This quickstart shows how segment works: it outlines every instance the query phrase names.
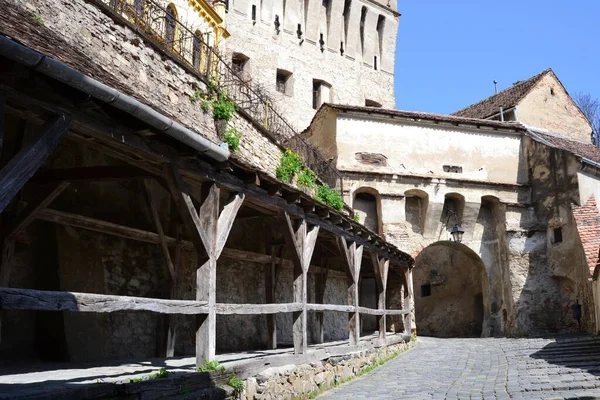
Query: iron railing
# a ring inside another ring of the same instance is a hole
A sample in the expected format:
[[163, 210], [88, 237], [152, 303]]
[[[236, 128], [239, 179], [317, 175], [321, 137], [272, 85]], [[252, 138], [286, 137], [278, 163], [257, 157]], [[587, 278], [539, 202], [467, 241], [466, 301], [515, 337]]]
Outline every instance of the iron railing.
[[292, 149], [304, 159], [306, 165], [313, 170], [320, 180], [331, 187], [342, 189], [342, 178], [337, 169], [328, 162], [315, 147], [306, 141], [273, 106], [267, 95], [251, 82], [242, 78], [218, 53], [210, 44], [210, 33], [190, 28], [177, 19], [174, 11], [169, 8], [164, 8], [154, 0], [94, 0], [119, 18], [124, 18], [134, 25], [149, 40], [173, 56], [176, 61], [191, 69], [206, 83], [214, 82], [221, 91], [237, 104], [239, 111], [259, 126], [281, 146]]

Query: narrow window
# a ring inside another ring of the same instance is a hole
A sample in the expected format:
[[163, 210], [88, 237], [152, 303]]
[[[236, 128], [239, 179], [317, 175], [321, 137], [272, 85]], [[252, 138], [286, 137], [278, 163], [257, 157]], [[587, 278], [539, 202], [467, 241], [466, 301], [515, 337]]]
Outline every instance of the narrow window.
[[562, 228], [560, 227], [558, 227], [553, 229], [553, 243], [560, 243], [563, 241]]
[[321, 83], [322, 82], [313, 80], [313, 109], [317, 109], [320, 107], [321, 103]]
[[302, 37], [303, 32], [302, 31], [301, 26], [302, 28], [302, 24], [298, 24], [297, 27], [297, 32], [296, 32], [299, 39], [303, 38]]
[[290, 76], [291, 78], [292, 73], [287, 71], [278, 69], [276, 75], [276, 90], [281, 93], [291, 95], [291, 81]]
[[377, 60], [377, 56], [374, 56], [374, 70], [377, 70], [378, 68]]
[[229, 0], [225, 0], [225, 10], [228, 14], [230, 5], [229, 3]]
[[255, 22], [256, 24], [256, 13], [257, 9], [256, 5], [252, 5], [251, 12], [251, 18], [254, 24]]
[[351, 0], [345, 0], [344, 8], [342, 13], [344, 22], [344, 33], [343, 31], [344, 43], [348, 42], [347, 41], [348, 33], [348, 29], [350, 20], [351, 2]]
[[551, 95], [555, 95], [555, 93], [554, 88], [551, 88], [550, 91]]
[[325, 48], [324, 46], [325, 44], [323, 32], [322, 34], [321, 32], [319, 42], [320, 46], [320, 50], [323, 52]]
[[166, 9], [165, 22], [165, 40], [168, 45], [172, 47], [174, 46], [176, 37], [177, 19], [177, 12], [175, 7], [173, 4], [169, 4]]
[[202, 53], [202, 34], [201, 32], [197, 30], [194, 34], [193, 39], [193, 52], [192, 56], [193, 60], [193, 65], [195, 69], [199, 70], [201, 65]]
[[425, 285], [421, 285], [421, 297], [427, 297], [431, 296], [431, 284], [423, 284]]
[[324, 27], [327, 37], [329, 37], [330, 31], [331, 7], [331, 0], [322, 0], [322, 7], [321, 12], [324, 13], [325, 21], [325, 27]]
[[360, 32], [361, 54], [364, 56], [365, 49], [364, 44], [365, 39], [364, 34], [365, 24], [367, 12], [367, 8], [363, 6], [361, 10], [361, 15], [359, 31], [361, 31]]

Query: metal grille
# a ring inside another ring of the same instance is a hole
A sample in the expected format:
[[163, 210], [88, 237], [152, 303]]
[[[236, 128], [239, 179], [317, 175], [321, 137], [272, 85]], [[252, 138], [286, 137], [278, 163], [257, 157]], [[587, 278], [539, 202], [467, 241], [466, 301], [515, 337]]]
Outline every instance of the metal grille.
[[252, 83], [243, 79], [234, 68], [219, 55], [215, 49], [208, 44], [203, 32], [192, 30], [175, 18], [172, 13], [153, 0], [93, 0], [109, 12], [134, 24], [140, 32], [155, 44], [168, 52], [179, 62], [194, 70], [205, 83], [216, 82], [219, 88], [238, 105], [240, 111], [248, 118], [252, 119], [254, 123], [262, 126], [277, 143], [298, 153], [304, 160], [307, 166], [312, 169], [321, 181], [335, 188], [342, 189], [342, 179], [336, 168], [329, 162], [289, 124], [271, 104], [268, 98], [257, 90]]

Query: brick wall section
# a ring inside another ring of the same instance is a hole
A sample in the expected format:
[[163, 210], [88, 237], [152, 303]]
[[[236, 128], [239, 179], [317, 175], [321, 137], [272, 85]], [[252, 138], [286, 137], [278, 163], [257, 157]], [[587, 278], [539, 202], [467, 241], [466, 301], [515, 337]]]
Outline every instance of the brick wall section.
[[600, 245], [600, 216], [594, 196], [591, 196], [583, 206], [579, 206], [573, 205], [573, 215], [575, 219], [580, 238], [583, 245], [590, 272], [590, 277], [593, 275], [595, 266], [598, 262]]

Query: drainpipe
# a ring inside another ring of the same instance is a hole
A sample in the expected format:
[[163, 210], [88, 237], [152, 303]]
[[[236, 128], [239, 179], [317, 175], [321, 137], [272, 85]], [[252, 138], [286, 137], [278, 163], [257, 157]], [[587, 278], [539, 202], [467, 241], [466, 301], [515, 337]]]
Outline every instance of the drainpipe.
[[135, 117], [162, 132], [191, 147], [206, 156], [220, 162], [225, 161], [229, 158], [230, 152], [225, 148], [221, 147], [175, 121], [156, 111], [152, 108], [127, 95], [100, 82], [54, 59], [47, 57], [40, 53], [0, 35], [0, 55], [13, 61], [31, 68], [47, 76], [57, 80], [115, 107]]

